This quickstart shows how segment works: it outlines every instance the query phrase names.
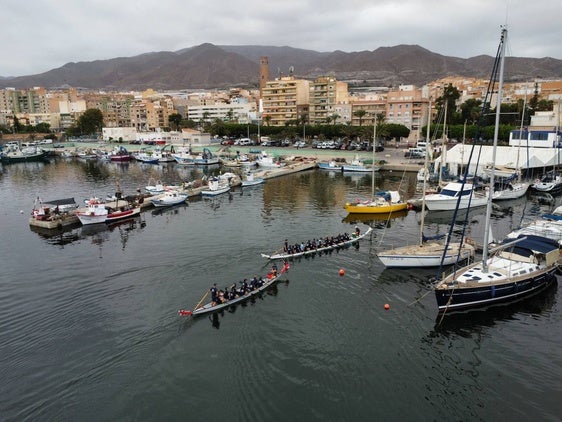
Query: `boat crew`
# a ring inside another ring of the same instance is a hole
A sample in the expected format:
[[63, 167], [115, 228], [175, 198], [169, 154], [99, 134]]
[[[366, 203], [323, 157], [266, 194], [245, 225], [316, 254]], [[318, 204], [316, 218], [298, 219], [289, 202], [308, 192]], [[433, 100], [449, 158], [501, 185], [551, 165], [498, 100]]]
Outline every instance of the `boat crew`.
[[275, 262], [272, 266], [272, 272], [275, 277], [277, 274], [277, 270], [278, 270], [276, 265]]
[[211, 295], [211, 299], [214, 307], [219, 302], [217, 286], [215, 282], [212, 287], [210, 289]]

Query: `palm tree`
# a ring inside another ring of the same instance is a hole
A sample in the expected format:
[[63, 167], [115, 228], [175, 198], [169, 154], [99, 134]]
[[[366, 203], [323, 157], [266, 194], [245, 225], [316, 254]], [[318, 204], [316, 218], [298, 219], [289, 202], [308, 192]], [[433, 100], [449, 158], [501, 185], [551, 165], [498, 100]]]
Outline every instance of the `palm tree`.
[[363, 117], [368, 113], [365, 110], [361, 109], [359, 109], [353, 113], [354, 116], [359, 118], [359, 126], [362, 126]]
[[331, 115], [331, 119], [334, 125], [336, 125], [337, 121], [341, 116], [335, 113]]

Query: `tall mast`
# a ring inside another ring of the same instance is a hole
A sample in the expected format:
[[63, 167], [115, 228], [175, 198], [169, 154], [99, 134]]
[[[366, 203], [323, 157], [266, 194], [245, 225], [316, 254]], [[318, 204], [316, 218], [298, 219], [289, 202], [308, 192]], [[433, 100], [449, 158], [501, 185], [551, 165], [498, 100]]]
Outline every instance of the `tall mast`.
[[374, 114], [373, 127], [374, 125], [373, 132], [373, 143], [372, 148], [373, 146], [372, 161], [372, 192], [371, 201], [374, 201], [375, 189], [375, 160], [376, 138], [376, 111]]
[[482, 263], [484, 273], [488, 272], [488, 267], [487, 262], [489, 250], [488, 245], [490, 235], [489, 234], [490, 221], [492, 208], [492, 200], [494, 189], [496, 154], [498, 140], [500, 113], [503, 90], [505, 51], [505, 47], [507, 36], [507, 30], [504, 26], [502, 29], [500, 43], [500, 68], [496, 110], [492, 158], [492, 170], [491, 170], [486, 213], [486, 228], [484, 234], [484, 239]]
[[428, 115], [426, 135], [426, 149], [425, 154], [423, 178], [422, 207], [422, 212], [420, 224], [420, 247], [423, 243], [423, 234], [425, 215], [425, 199], [427, 183], [427, 179], [429, 175], [428, 167], [429, 155], [431, 149], [430, 134], [431, 110], [431, 97], [428, 103]]

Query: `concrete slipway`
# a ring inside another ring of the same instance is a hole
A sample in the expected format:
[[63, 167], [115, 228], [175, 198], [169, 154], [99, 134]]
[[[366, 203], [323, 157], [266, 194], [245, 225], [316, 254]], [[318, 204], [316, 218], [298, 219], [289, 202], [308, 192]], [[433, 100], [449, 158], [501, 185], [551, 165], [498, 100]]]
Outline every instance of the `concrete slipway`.
[[[498, 146], [496, 154], [496, 165], [514, 168], [518, 167], [525, 173], [528, 168], [534, 175], [542, 173], [544, 168], [548, 168], [562, 164], [562, 151], [557, 148], [547, 148], [502, 146]], [[451, 175], [459, 175], [461, 171], [467, 164], [471, 153], [472, 145], [457, 144], [453, 147], [434, 160], [436, 172], [442, 166], [443, 157]], [[486, 145], [481, 147], [477, 145], [474, 150], [470, 165], [469, 172], [473, 174], [483, 174], [483, 171], [486, 166], [492, 164], [493, 146]], [[477, 161], [480, 148], [481, 148], [478, 169], [476, 166]]]

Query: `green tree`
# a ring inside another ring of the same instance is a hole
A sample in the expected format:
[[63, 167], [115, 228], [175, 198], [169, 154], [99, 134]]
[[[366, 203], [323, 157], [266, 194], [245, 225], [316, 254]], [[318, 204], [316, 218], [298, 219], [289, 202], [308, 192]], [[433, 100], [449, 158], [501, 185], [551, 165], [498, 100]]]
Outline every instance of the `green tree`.
[[181, 114], [177, 113], [173, 113], [169, 115], [168, 120], [169, 123], [171, 127], [175, 129], [176, 131], [180, 129], [181, 123], [183, 118], [182, 118]]
[[436, 103], [436, 107], [438, 111], [438, 115], [441, 116], [443, 111], [446, 107], [447, 113], [447, 124], [461, 123], [462, 121], [458, 121], [461, 116], [457, 113], [456, 106], [456, 102], [460, 97], [460, 93], [457, 88], [450, 84], [444, 88], [443, 95], [437, 98]]
[[362, 123], [363, 119], [367, 113], [365, 110], [361, 109], [354, 111], [353, 114], [354, 116], [359, 118], [359, 126], [362, 126]]
[[92, 135], [101, 132], [103, 125], [103, 116], [102, 112], [98, 109], [93, 108], [91, 109], [87, 109], [78, 119], [76, 126], [78, 127], [80, 134], [87, 135]]

